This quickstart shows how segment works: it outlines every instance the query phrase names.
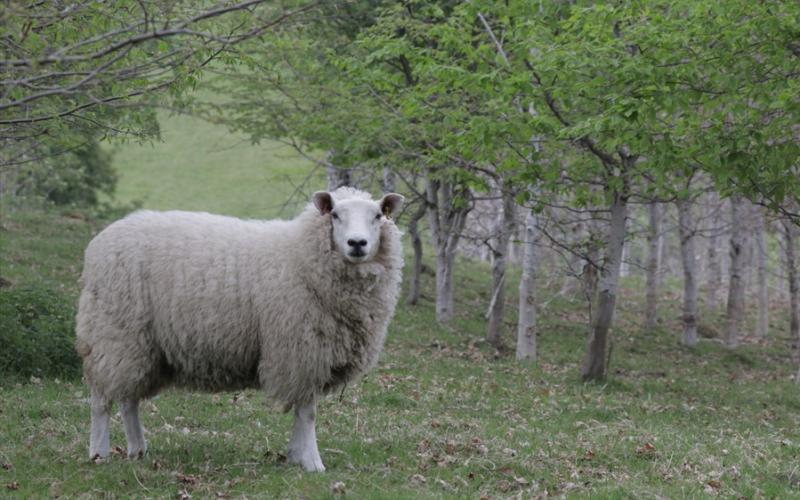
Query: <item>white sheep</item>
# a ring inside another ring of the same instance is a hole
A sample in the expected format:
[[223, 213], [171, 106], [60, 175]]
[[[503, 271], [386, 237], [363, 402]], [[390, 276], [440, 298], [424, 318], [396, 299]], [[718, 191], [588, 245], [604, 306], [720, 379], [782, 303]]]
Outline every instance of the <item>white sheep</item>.
[[367, 193], [342, 187], [333, 193], [315, 192], [312, 203], [294, 220], [249, 221], [204, 213], [139, 211], [107, 227], [87, 246], [77, 321], [77, 350], [83, 359], [85, 377], [91, 389], [90, 458], [109, 456], [109, 414], [113, 401], [119, 402], [130, 457], [142, 457], [147, 449], [138, 415], [138, 403], [169, 384], [211, 391], [260, 387], [270, 399], [296, 411], [287, 458], [310, 471], [324, 471], [317, 446], [314, 420], [318, 397], [342, 387], [376, 363], [398, 298], [402, 264], [400, 232], [392, 220], [404, 197], [389, 193], [376, 203]]

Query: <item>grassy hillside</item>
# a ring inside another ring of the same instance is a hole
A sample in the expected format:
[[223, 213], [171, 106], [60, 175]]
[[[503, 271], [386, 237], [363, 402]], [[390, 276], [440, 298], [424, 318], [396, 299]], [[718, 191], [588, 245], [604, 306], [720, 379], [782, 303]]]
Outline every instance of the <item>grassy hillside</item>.
[[144, 208], [164, 210], [169, 209], [198, 210], [250, 218], [291, 217], [307, 199], [307, 194], [324, 186], [323, 172], [315, 173], [311, 162], [297, 154], [291, 147], [275, 142], [266, 142], [256, 145], [251, 144], [244, 135], [231, 133], [224, 128], [196, 118], [159, 113], [163, 142], [148, 144], [126, 144], [114, 148], [114, 166], [121, 175], [115, 199], [123, 203], [140, 202]]
[[[642, 292], [635, 279], [623, 284], [617, 315], [610, 378], [606, 384], [584, 385], [578, 381], [578, 366], [584, 350], [586, 311], [580, 301], [555, 296], [542, 282], [538, 366], [522, 366], [480, 342], [486, 325], [482, 315], [489, 300], [490, 274], [482, 263], [460, 261], [457, 270], [457, 317], [452, 329], [435, 326], [432, 278], [425, 274], [422, 304], [415, 307], [400, 305], [379, 366], [369, 376], [321, 404], [317, 432], [326, 474], [309, 475], [285, 463], [284, 455], [292, 418], [266, 406], [258, 391], [204, 395], [172, 388], [143, 405], [142, 418], [150, 448], [144, 460], [130, 461], [115, 453], [107, 464], [88, 461], [88, 389], [78, 380], [0, 379], [0, 497], [170, 497], [329, 498], [342, 494], [358, 498], [525, 498], [553, 495], [600, 498], [671, 498], [712, 496], [756, 498], [800, 498], [800, 395], [791, 381], [790, 341], [785, 334], [785, 311], [775, 310], [772, 338], [730, 351], [705, 338], [695, 350], [679, 346], [679, 292], [665, 291], [662, 329], [654, 335], [641, 335]], [[117, 162], [124, 171], [120, 199], [142, 199], [147, 207], [201, 209], [247, 216], [269, 215], [291, 190], [269, 166], [284, 160], [263, 148], [225, 151], [215, 145], [237, 140], [202, 123], [175, 117], [164, 124], [168, 144], [118, 151]], [[106, 221], [71, 212], [22, 211], [2, 214], [0, 259], [1, 274], [19, 286], [35, 282], [59, 291], [65, 300], [74, 305], [83, 246]], [[112, 446], [125, 447], [119, 416], [112, 418]], [[514, 310], [516, 281], [511, 280], [508, 310]], [[506, 341], [512, 343], [514, 315], [508, 318]]]
[[[540, 292], [549, 305], [541, 313], [540, 362], [536, 367], [520, 366], [507, 356], [498, 357], [481, 342], [489, 283], [486, 267], [465, 261], [459, 265], [458, 318], [452, 330], [435, 327], [431, 276], [427, 276], [421, 306], [399, 308], [379, 367], [340, 396], [327, 399], [320, 408], [318, 434], [328, 473], [311, 476], [283, 462], [291, 418], [266, 406], [257, 391], [211, 395], [169, 390], [145, 405], [142, 416], [151, 450], [142, 461], [129, 461], [116, 454], [106, 465], [87, 461], [88, 391], [79, 381], [37, 380], [0, 383], [0, 484], [6, 497], [103, 495], [161, 497], [186, 493], [201, 497], [331, 497], [333, 483], [342, 482], [348, 495], [373, 498], [467, 497], [557, 494], [618, 498], [705, 496], [788, 498], [800, 496], [800, 397], [790, 379], [789, 339], [778, 336], [761, 345], [749, 345], [732, 352], [707, 339], [690, 351], [677, 344], [677, 310], [665, 311], [664, 330], [654, 337], [639, 334], [639, 287], [623, 288], [610, 381], [602, 385], [581, 385], [576, 374], [583, 350], [585, 313], [579, 303]], [[4, 238], [16, 245], [46, 245], [56, 256], [53, 268], [43, 262], [18, 279], [32, 279], [44, 270], [48, 281], [64, 283], [64, 294], [73, 298], [81, 245], [92, 234], [92, 222], [56, 214], [18, 213], [6, 218]], [[114, 417], [112, 445], [125, 447], [120, 421]], [[46, 262], [50, 250], [33, 254]]]

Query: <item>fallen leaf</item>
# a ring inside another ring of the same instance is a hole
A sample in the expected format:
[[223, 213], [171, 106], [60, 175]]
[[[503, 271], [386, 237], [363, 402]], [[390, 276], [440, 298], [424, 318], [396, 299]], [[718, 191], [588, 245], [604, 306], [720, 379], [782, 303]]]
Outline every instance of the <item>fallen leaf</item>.
[[635, 450], [636, 454], [640, 456], [651, 456], [655, 454], [656, 450], [655, 446], [648, 442], [643, 445], [639, 447]]
[[410, 477], [410, 481], [415, 484], [419, 485], [420, 484], [425, 484], [427, 481], [426, 477], [420, 474], [415, 474]]
[[331, 484], [331, 490], [333, 494], [344, 495], [346, 491], [346, 487], [345, 483], [340, 481], [337, 481]]
[[186, 485], [194, 485], [198, 483], [199, 481], [199, 477], [194, 475], [187, 475], [179, 472], [178, 477], [178, 481]]

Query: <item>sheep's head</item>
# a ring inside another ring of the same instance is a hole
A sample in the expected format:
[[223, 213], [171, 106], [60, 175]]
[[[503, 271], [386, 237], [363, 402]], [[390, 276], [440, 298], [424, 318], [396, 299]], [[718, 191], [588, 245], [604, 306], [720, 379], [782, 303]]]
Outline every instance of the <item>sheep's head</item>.
[[380, 243], [380, 229], [387, 219], [392, 217], [399, 211], [405, 197], [393, 193], [387, 194], [379, 201], [357, 197], [348, 197], [337, 201], [332, 193], [319, 191], [313, 195], [313, 203], [323, 216], [330, 214], [333, 241], [336, 248], [349, 262], [356, 263], [368, 262], [377, 254]]

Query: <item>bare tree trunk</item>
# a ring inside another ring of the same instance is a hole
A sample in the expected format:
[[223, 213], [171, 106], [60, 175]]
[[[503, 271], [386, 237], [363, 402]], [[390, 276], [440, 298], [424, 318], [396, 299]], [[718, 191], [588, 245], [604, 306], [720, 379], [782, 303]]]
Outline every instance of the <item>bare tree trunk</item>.
[[334, 191], [340, 187], [352, 185], [351, 173], [351, 169], [335, 166], [330, 160], [334, 153], [329, 152], [328, 155], [326, 170], [327, 176], [327, 187], [328, 191]]
[[[426, 180], [427, 207], [429, 216], [429, 222], [436, 250], [436, 320], [441, 324], [447, 324], [452, 320], [454, 312], [453, 279], [453, 270], [457, 246], [466, 221], [466, 216], [470, 209], [465, 200], [458, 198], [452, 183], [435, 179], [429, 174]], [[468, 194], [465, 190], [462, 194]]]
[[720, 239], [719, 237], [722, 225], [722, 209], [719, 202], [719, 196], [715, 193], [711, 193], [709, 204], [711, 212], [711, 225], [709, 233], [708, 248], [707, 258], [708, 262], [707, 268], [708, 272], [706, 294], [706, 299], [707, 307], [712, 310], [717, 310], [719, 306], [719, 291], [721, 287], [721, 283], [722, 271], [718, 248]]
[[595, 308], [593, 322], [587, 345], [587, 353], [581, 368], [582, 380], [602, 380], [606, 376], [607, 361], [606, 357], [609, 340], [609, 333], [613, 322], [623, 246], [626, 234], [627, 204], [627, 196], [615, 190], [613, 194], [613, 202], [611, 208], [611, 217], [603, 264], [597, 297], [597, 304]]
[[414, 305], [418, 303], [420, 295], [420, 280], [422, 268], [423, 247], [418, 228], [419, 221], [424, 217], [427, 208], [424, 200], [420, 205], [419, 209], [413, 214], [408, 224], [408, 231], [411, 237], [413, 252], [414, 250], [414, 259], [407, 300], [407, 304]]
[[727, 306], [727, 317], [725, 333], [725, 342], [730, 347], [738, 346], [740, 325], [744, 312], [744, 287], [743, 274], [745, 254], [744, 222], [742, 219], [744, 215], [743, 200], [739, 195], [731, 196], [731, 212], [732, 216], [730, 242], [730, 276]]
[[645, 327], [645, 332], [652, 332], [656, 326], [657, 320], [657, 314], [659, 274], [659, 247], [661, 235], [660, 221], [661, 217], [660, 204], [651, 201], [648, 205], [649, 221], [648, 238], [648, 251], [646, 269], [646, 294]]
[[509, 185], [500, 184], [502, 199], [502, 212], [499, 217], [494, 231], [496, 235], [495, 246], [491, 249], [493, 253], [492, 275], [493, 279], [492, 298], [488, 313], [487, 341], [499, 349], [503, 346], [502, 338], [503, 322], [505, 307], [506, 273], [510, 239], [514, 230], [516, 214], [514, 199], [514, 193]]
[[537, 269], [537, 258], [535, 244], [538, 222], [537, 216], [531, 209], [526, 216], [524, 231], [523, 248], [522, 275], [519, 287], [519, 312], [516, 353], [516, 359], [520, 361], [536, 362], [537, 357], [536, 328], [536, 297], [535, 280]]
[[[790, 336], [796, 339], [798, 353], [797, 351], [798, 362], [800, 363], [800, 278], [798, 275], [798, 264], [796, 254], [796, 247], [799, 231], [797, 226], [791, 220], [783, 220], [783, 224], [785, 244], [785, 252], [788, 282], [789, 294], [790, 324]], [[797, 374], [794, 381], [800, 385], [800, 365]]]
[[679, 231], [684, 280], [683, 320], [683, 344], [689, 346], [697, 345], [697, 284], [695, 250], [695, 230], [692, 212], [692, 202], [688, 200], [678, 200], [677, 205], [679, 216]]
[[767, 336], [769, 325], [769, 304], [768, 287], [767, 264], [767, 253], [765, 231], [765, 223], [763, 211], [758, 206], [754, 206], [755, 228], [755, 250], [757, 262], [758, 300], [758, 318], [756, 332], [757, 336], [763, 338]]
[[382, 174], [382, 190], [384, 194], [389, 193], [395, 192], [396, 186], [395, 178], [395, 174], [393, 170], [388, 167], [384, 167]]
[[631, 241], [625, 241], [623, 245], [621, 261], [620, 273], [620, 277], [627, 277], [629, 274], [629, 269], [630, 249]]

